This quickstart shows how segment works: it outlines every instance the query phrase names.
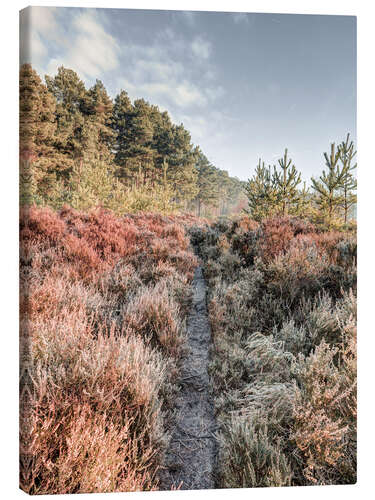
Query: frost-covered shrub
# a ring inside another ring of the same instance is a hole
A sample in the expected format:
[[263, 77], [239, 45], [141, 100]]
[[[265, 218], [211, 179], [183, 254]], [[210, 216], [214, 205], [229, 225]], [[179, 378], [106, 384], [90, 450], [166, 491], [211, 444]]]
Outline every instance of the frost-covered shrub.
[[157, 473], [169, 439], [165, 423], [175, 393], [179, 351], [184, 339], [184, 323], [191, 292], [191, 281], [197, 260], [189, 248], [184, 227], [197, 222], [191, 217], [169, 217], [156, 214], [116, 217], [111, 211], [99, 209], [84, 214], [65, 206], [59, 213], [46, 208], [22, 208], [20, 222], [20, 304], [21, 326], [20, 461], [20, 481], [22, 489], [32, 494], [51, 494], [149, 490], [158, 489]]
[[225, 426], [219, 437], [221, 446], [219, 458], [221, 477], [221, 486], [232, 488], [245, 487], [290, 486], [292, 475], [291, 467], [288, 459], [282, 451], [280, 442], [269, 439], [266, 422], [254, 423], [254, 419], [239, 416], [232, 418]]
[[270, 219], [256, 226], [241, 227], [241, 218], [214, 239], [201, 238], [200, 251], [205, 263], [205, 275], [209, 284], [208, 306], [213, 338], [213, 354], [210, 366], [210, 373], [216, 395], [215, 404], [219, 426], [219, 483], [222, 487], [352, 483], [356, 481], [356, 242], [353, 235], [338, 232], [322, 233], [309, 223], [291, 217]]

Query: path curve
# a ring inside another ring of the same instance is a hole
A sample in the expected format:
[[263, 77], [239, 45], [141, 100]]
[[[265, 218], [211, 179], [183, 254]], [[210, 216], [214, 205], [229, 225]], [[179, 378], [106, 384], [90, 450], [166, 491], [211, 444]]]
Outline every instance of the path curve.
[[215, 432], [214, 404], [210, 389], [211, 386], [207, 370], [209, 359], [209, 349], [211, 341], [211, 333], [206, 304], [206, 284], [203, 276], [202, 267], [198, 266], [195, 271], [193, 282], [193, 296], [191, 308], [187, 323], [187, 352], [182, 360], [181, 367], [180, 390], [176, 399], [176, 413], [173, 421], [174, 427], [169, 447], [166, 456], [165, 467], [161, 474], [161, 490], [177, 489], [210, 489], [215, 488], [214, 470], [217, 450]]

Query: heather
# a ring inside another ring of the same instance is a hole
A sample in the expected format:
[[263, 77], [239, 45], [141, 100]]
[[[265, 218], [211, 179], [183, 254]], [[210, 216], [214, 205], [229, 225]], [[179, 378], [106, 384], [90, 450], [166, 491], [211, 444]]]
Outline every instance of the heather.
[[194, 221], [193, 216], [130, 215], [120, 218], [109, 211], [100, 208], [83, 213], [66, 206], [57, 213], [49, 208], [30, 207], [22, 209], [20, 219], [21, 282], [20, 299], [21, 327], [21, 487], [30, 494], [152, 490], [158, 488], [158, 473], [169, 438], [167, 423], [173, 408], [179, 357], [185, 342], [185, 318], [190, 299], [191, 281], [196, 262], [184, 229]]
[[324, 231], [310, 222], [291, 216], [267, 218], [257, 222], [246, 216], [235, 220], [220, 219], [209, 227], [190, 229], [191, 238], [205, 264], [205, 273], [209, 288], [208, 306], [213, 338], [210, 374], [212, 379], [219, 430], [218, 487], [248, 487], [329, 484], [346, 484], [356, 482], [356, 238], [353, 232]]

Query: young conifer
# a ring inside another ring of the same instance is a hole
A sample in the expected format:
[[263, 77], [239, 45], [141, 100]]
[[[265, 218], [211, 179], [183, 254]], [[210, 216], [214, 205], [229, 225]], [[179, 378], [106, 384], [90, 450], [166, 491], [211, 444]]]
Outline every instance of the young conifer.
[[291, 159], [288, 158], [288, 150], [285, 148], [284, 156], [278, 160], [281, 170], [279, 172], [274, 165], [273, 180], [277, 193], [281, 214], [285, 217], [288, 213], [295, 214], [298, 207], [300, 195], [298, 186], [301, 182], [301, 175], [297, 170]]
[[245, 190], [248, 200], [248, 209], [244, 210], [255, 220], [259, 221], [270, 216], [276, 212], [278, 203], [278, 193], [274, 177], [271, 171], [271, 166], [265, 167], [265, 163], [260, 158], [254, 175], [245, 186]]
[[324, 156], [326, 161], [327, 171], [323, 170], [323, 172], [319, 179], [311, 178], [312, 186], [315, 191], [315, 201], [324, 220], [328, 228], [333, 228], [335, 217], [337, 217], [339, 208], [343, 200], [342, 192], [347, 174], [347, 165], [343, 165], [341, 169], [339, 163], [341, 155], [341, 151], [340, 147], [336, 148], [334, 143], [332, 143], [330, 156], [325, 151]]
[[340, 160], [342, 164], [342, 168], [346, 173], [343, 181], [342, 194], [343, 197], [341, 206], [344, 214], [344, 224], [346, 225], [348, 221], [348, 218], [351, 208], [357, 204], [357, 197], [355, 193], [357, 187], [357, 181], [352, 172], [357, 168], [357, 163], [351, 164], [357, 152], [354, 149], [354, 145], [353, 141], [348, 142], [350, 134], [348, 132], [345, 143], [344, 140], [339, 147], [340, 151]]

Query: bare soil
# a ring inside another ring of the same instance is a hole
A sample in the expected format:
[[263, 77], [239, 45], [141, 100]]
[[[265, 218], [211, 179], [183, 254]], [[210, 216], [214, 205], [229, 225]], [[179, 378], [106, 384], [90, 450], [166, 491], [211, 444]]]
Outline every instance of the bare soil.
[[198, 489], [210, 489], [215, 488], [215, 481], [214, 476], [217, 447], [216, 440], [214, 435], [216, 428], [213, 399], [210, 389], [210, 382], [207, 369], [209, 360], [209, 349], [211, 341], [211, 331], [207, 313], [206, 298], [206, 286], [201, 267], [197, 266], [193, 282], [193, 296], [191, 309], [187, 324], [187, 347], [186, 352], [181, 362], [181, 369], [180, 390], [176, 399], [176, 409], [173, 421], [173, 430], [169, 448], [166, 455], [165, 465], [160, 474], [162, 490], [179, 489], [187, 490]]

